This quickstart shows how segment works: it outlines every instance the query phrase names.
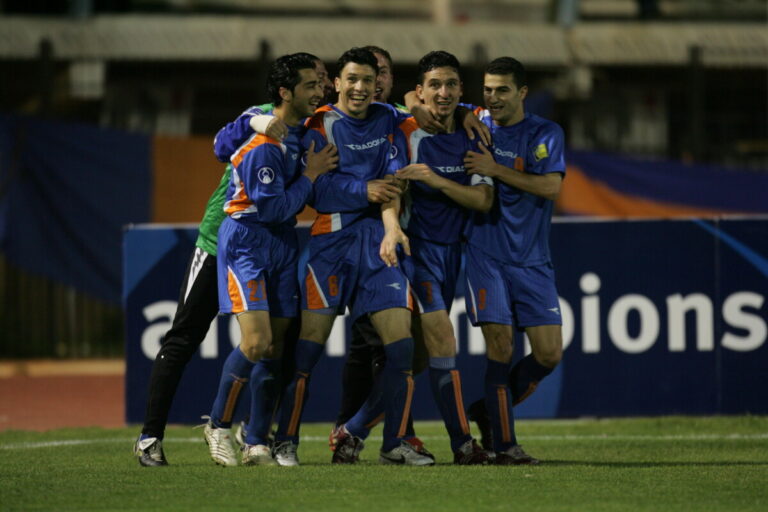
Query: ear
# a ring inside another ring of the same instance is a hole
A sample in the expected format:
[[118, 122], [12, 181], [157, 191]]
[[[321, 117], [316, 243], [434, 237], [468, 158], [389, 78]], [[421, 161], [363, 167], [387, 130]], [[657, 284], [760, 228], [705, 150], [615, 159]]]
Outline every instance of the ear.
[[415, 90], [416, 93], [419, 100], [423, 102], [424, 101], [423, 94], [423, 87], [421, 84], [417, 84]]
[[340, 77], [335, 77], [334, 80], [334, 84], [335, 92], [339, 93], [341, 88], [341, 81]]
[[292, 92], [288, 89], [284, 87], [280, 87], [279, 90], [279, 94], [284, 104], [285, 103], [290, 103], [290, 100], [291, 102], [293, 96]]
[[519, 92], [521, 100], [525, 99], [525, 96], [526, 98], [528, 91], [528, 87], [526, 86], [522, 86], [524, 87], [520, 88]]

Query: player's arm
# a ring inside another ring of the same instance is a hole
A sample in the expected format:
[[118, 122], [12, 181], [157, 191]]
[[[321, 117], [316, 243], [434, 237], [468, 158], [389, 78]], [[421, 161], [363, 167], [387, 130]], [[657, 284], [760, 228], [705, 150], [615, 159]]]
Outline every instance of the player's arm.
[[480, 110], [472, 105], [459, 104], [456, 109], [454, 115], [458, 125], [462, 126], [467, 134], [470, 140], [475, 140], [475, 133], [480, 137], [480, 141], [484, 144], [488, 146], [492, 144], [492, 139], [490, 129], [477, 117], [476, 112]]
[[493, 178], [524, 191], [554, 201], [558, 196], [561, 188], [563, 175], [561, 170], [548, 171], [544, 174], [538, 174], [516, 170], [494, 162], [493, 155], [485, 145], [479, 145], [480, 152], [469, 151], [464, 160], [465, 167], [468, 174], [477, 175], [482, 175]]
[[410, 249], [409, 240], [402, 230], [399, 222], [400, 200], [399, 196], [392, 200], [382, 204], [381, 211], [385, 233], [380, 246], [380, 256], [387, 266], [398, 266], [397, 251], [397, 245], [402, 245], [404, 250], [407, 255], [411, 254]]
[[265, 134], [274, 139], [281, 140], [287, 133], [287, 126], [279, 119], [271, 114], [273, 107], [272, 103], [248, 108], [235, 120], [222, 127], [214, 138], [214, 153], [219, 161], [227, 162], [237, 149], [256, 133]]
[[493, 194], [492, 181], [488, 178], [484, 181], [479, 181], [477, 185], [471, 186], [463, 185], [438, 175], [426, 164], [411, 164], [396, 172], [398, 178], [421, 182], [430, 187], [440, 191], [460, 205], [468, 209], [486, 212], [491, 209], [493, 202]]
[[246, 154], [242, 163], [244, 185], [247, 193], [257, 209], [259, 220], [268, 224], [279, 224], [290, 220], [304, 207], [312, 189], [312, 181], [305, 175], [300, 177], [288, 186], [284, 178], [284, 161], [281, 149], [276, 144], [263, 144]]

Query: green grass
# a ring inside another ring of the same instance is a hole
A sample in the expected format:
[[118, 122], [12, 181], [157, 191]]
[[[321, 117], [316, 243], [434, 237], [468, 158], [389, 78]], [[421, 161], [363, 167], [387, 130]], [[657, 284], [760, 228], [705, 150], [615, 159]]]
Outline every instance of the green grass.
[[743, 416], [702, 418], [680, 417], [558, 421], [518, 421], [517, 436], [528, 452], [545, 461], [539, 467], [454, 467], [443, 427], [437, 422], [417, 423], [417, 431], [440, 462], [434, 468], [386, 467], [376, 464], [378, 438], [371, 438], [360, 465], [340, 467], [329, 465], [330, 455], [325, 439], [331, 426], [324, 424], [304, 425], [300, 468], [262, 467], [220, 468], [209, 461], [201, 432], [187, 427], [169, 428], [164, 448], [172, 466], [165, 468], [141, 468], [130, 453], [137, 429], [69, 429], [40, 433], [17, 431], [0, 432], [0, 511], [115, 511], [138, 510], [186, 511], [194, 510], [305, 511], [343, 510], [358, 511], [429, 511], [522, 510], [529, 512], [556, 510], [579, 511], [768, 511], [768, 417]]

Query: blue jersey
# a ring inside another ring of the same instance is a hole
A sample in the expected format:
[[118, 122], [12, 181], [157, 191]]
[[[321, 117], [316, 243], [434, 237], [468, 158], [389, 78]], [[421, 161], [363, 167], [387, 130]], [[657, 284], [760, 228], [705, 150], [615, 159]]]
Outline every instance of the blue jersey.
[[[473, 212], [465, 231], [468, 243], [478, 248], [488, 255], [500, 261], [520, 266], [532, 266], [550, 262], [549, 239], [553, 201], [524, 191], [496, 180], [496, 195], [492, 209], [487, 213]], [[561, 127], [555, 123], [533, 114], [527, 113], [522, 121], [510, 126], [498, 126], [493, 123], [489, 111], [478, 109], [478, 116], [491, 130], [493, 141], [492, 152], [497, 163], [516, 170], [541, 175], [554, 172], [565, 173], [564, 150], [564, 136]]]
[[222, 128], [219, 131], [214, 138], [214, 153], [219, 161], [224, 162], [229, 162], [231, 157], [241, 146], [245, 142], [253, 136], [255, 132], [250, 125], [250, 121], [253, 116], [273, 113], [274, 106], [272, 103], [250, 107], [240, 114], [236, 120], [228, 123]]
[[[432, 135], [419, 128], [414, 118], [410, 117], [400, 124], [399, 140], [401, 136], [405, 142], [404, 157], [399, 164], [401, 168], [407, 163], [422, 163], [428, 165], [435, 174], [462, 185], [486, 184], [493, 186], [492, 179], [481, 176], [470, 176], [466, 174], [463, 161], [467, 151], [478, 151], [476, 142], [471, 141], [463, 129], [453, 133]], [[417, 181], [411, 181], [401, 222], [406, 233], [423, 239], [444, 244], [459, 242], [469, 212], [439, 190]]]
[[272, 227], [284, 225], [289, 226], [295, 225], [295, 215], [304, 207], [312, 189], [311, 181], [303, 176], [300, 156], [303, 152], [300, 141], [304, 131], [304, 127], [289, 127], [289, 134], [282, 143], [265, 135], [255, 134], [233, 154], [231, 158], [233, 169], [224, 207], [225, 212], [233, 218], [243, 222]]
[[313, 197], [310, 203], [319, 213], [312, 227], [312, 236], [338, 231], [364, 219], [380, 219], [380, 205], [369, 203], [367, 197], [367, 182], [397, 171], [397, 148], [392, 144], [398, 124], [407, 116], [388, 105], [375, 103], [369, 107], [366, 119], [351, 118], [332, 105], [327, 105], [317, 110], [306, 123], [307, 131], [302, 144], [308, 149], [311, 142], [315, 142], [314, 151], [319, 151], [329, 143], [337, 146], [339, 159], [338, 167], [315, 180]]

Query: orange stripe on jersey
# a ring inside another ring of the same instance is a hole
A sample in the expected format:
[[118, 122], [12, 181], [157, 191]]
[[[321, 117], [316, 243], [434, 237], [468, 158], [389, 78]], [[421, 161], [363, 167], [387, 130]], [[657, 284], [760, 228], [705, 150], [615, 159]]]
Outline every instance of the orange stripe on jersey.
[[484, 107], [480, 106], [479, 106], [472, 112], [477, 116], [479, 116], [484, 109]]
[[311, 230], [311, 235], [314, 235], [330, 233], [332, 232], [332, 221], [331, 214], [318, 214], [318, 215], [312, 225]]
[[245, 311], [246, 309], [239, 285], [237, 280], [231, 269], [228, 269], [228, 283], [227, 287], [229, 296], [232, 303], [232, 313], [239, 313]]
[[508, 408], [507, 404], [506, 387], [501, 386], [497, 388], [498, 404], [502, 435], [502, 442], [506, 443], [511, 442], [511, 436], [509, 416]]
[[407, 390], [406, 399], [404, 407], [403, 412], [401, 423], [398, 432], [397, 437], [401, 438], [405, 436], [407, 431], [408, 419], [410, 415], [412, 401], [414, 389], [414, 381], [409, 371], [406, 378], [407, 386]]
[[453, 388], [458, 417], [462, 432], [465, 435], [470, 433], [470, 429], [467, 420], [463, 403], [463, 398], [461, 384], [460, 374], [458, 370], [451, 370], [450, 372]]
[[263, 134], [257, 134], [244, 146], [238, 149], [236, 153], [230, 159], [233, 165], [236, 167], [240, 164], [247, 153], [257, 147], [263, 144], [271, 144], [279, 146], [281, 145], [280, 141], [267, 136]]
[[286, 435], [291, 436], [295, 436], [297, 431], [303, 405], [307, 376], [303, 374], [299, 374], [302, 376], [298, 379], [294, 399], [294, 406], [289, 423]]
[[244, 384], [248, 379], [234, 377], [235, 379], [229, 392], [222, 417], [219, 421], [226, 423], [231, 422], [238, 396]]
[[408, 143], [408, 155], [409, 161], [412, 157], [410, 145], [410, 138], [413, 133], [414, 132], [419, 129], [418, 123], [416, 121], [414, 117], [409, 117], [402, 122], [399, 126], [400, 129], [403, 133]]
[[327, 139], [325, 128], [324, 119], [326, 113], [333, 110], [330, 105], [326, 105], [317, 109], [313, 115], [305, 121], [305, 125], [308, 129], [315, 130], [319, 132], [323, 137]]
[[411, 286], [409, 281], [407, 281], [407, 309], [414, 312], [415, 293], [412, 287]]

